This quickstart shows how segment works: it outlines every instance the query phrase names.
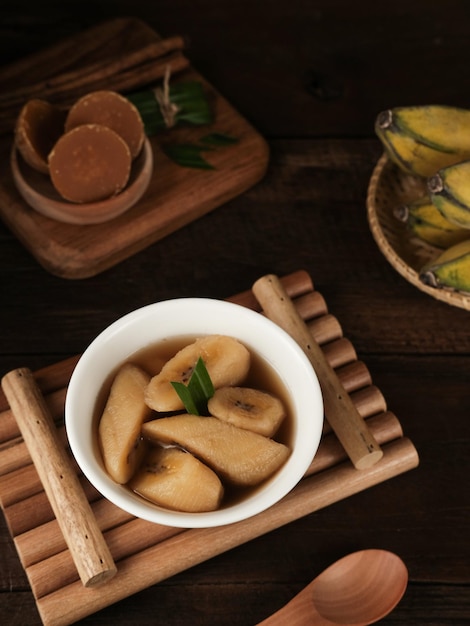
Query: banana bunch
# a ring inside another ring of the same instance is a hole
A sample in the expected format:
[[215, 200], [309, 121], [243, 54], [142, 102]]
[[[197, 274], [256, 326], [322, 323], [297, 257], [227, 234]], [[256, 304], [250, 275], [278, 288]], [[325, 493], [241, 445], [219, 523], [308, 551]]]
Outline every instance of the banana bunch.
[[421, 106], [399, 107], [381, 112], [377, 117], [375, 125], [375, 131], [385, 148], [391, 160], [406, 173], [422, 177], [430, 177], [440, 169], [470, 159], [470, 143], [468, 136], [470, 129], [470, 110], [438, 105]]
[[470, 159], [442, 169], [428, 179], [427, 184], [432, 202], [446, 219], [450, 222], [465, 229], [470, 229]]
[[442, 105], [425, 105], [393, 108], [382, 112], [376, 118], [375, 131], [391, 161], [404, 173], [425, 180], [427, 191], [425, 195], [404, 206], [394, 209], [394, 215], [407, 224], [411, 233], [423, 241], [441, 250], [437, 258], [420, 271], [420, 278], [425, 284], [440, 288], [447, 288], [458, 291], [470, 292], [470, 109], [466, 109]]
[[447, 287], [462, 292], [470, 293], [470, 239], [466, 240], [452, 246], [443, 252], [433, 261], [425, 266], [420, 273], [420, 279], [423, 283], [433, 287]]
[[444, 216], [431, 200], [430, 196], [427, 194], [413, 202], [397, 206], [394, 210], [395, 217], [406, 224], [411, 232], [421, 240], [438, 248], [445, 249], [470, 237], [470, 231], [455, 224], [446, 219]]

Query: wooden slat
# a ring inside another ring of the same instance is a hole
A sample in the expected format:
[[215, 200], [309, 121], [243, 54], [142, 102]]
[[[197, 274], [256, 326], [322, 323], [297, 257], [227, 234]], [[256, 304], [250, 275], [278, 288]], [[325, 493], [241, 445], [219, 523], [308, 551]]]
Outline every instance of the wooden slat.
[[[130, 518], [122, 523], [105, 533], [106, 540], [111, 549], [113, 558], [117, 561], [127, 558], [159, 543], [176, 533], [179, 529], [170, 529]], [[65, 584], [78, 580], [78, 575], [72, 560], [64, 544], [62, 552], [44, 549], [44, 556], [42, 560], [38, 560], [26, 570], [30, 583], [38, 598], [58, 590]], [[325, 437], [315, 458], [305, 475], [311, 476], [321, 471], [329, 470], [346, 461], [347, 456], [336, 437], [332, 434]], [[402, 433], [400, 425], [396, 417], [391, 413], [385, 413], [368, 421], [372, 433], [376, 434], [381, 443], [388, 443], [400, 437]], [[23, 543], [22, 547], [27, 553], [30, 549], [35, 550], [35, 545], [39, 532], [42, 534], [42, 544], [49, 540], [56, 545], [60, 541], [58, 528], [51, 529], [50, 525], [45, 534], [43, 530], [29, 533], [27, 546]], [[110, 521], [112, 513], [111, 507], [102, 523], [111, 527]]]
[[[4, 513], [10, 528], [10, 533], [14, 537], [19, 534], [27, 531], [54, 518], [53, 513], [45, 493], [42, 489], [40, 492], [36, 493], [31, 497], [25, 497], [8, 506], [4, 507]], [[92, 502], [101, 497], [95, 488], [82, 476], [80, 479], [81, 484], [89, 501]]]
[[358, 472], [349, 461], [301, 481], [298, 487], [274, 507], [252, 519], [225, 527], [205, 529], [194, 529], [183, 532], [144, 551], [131, 556], [118, 563], [118, 572], [112, 580], [101, 588], [99, 593], [90, 593], [79, 582], [75, 582], [37, 600], [37, 606], [45, 626], [66, 626], [113, 603], [233, 548], [322, 508], [416, 467], [418, 460], [415, 448], [407, 438], [402, 437], [384, 446], [384, 458], [371, 468]]

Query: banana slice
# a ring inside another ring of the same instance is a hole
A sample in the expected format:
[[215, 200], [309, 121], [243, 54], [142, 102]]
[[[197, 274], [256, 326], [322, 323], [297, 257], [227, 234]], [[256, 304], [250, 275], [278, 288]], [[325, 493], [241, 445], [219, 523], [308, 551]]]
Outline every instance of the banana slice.
[[130, 363], [126, 363], [119, 370], [113, 381], [105, 407], [99, 423], [99, 441], [105, 466], [110, 476], [119, 484], [124, 484], [128, 482], [138, 467], [147, 448], [146, 442], [142, 439], [141, 432], [142, 423], [150, 416], [151, 411], [144, 401], [144, 391], [150, 379], [149, 375], [140, 368]]
[[271, 438], [277, 430], [286, 414], [283, 404], [280, 399], [266, 392], [246, 387], [225, 387], [217, 389], [208, 403], [208, 408], [211, 415], [240, 428], [246, 429]]
[[279, 469], [288, 458], [290, 451], [287, 446], [266, 437], [232, 425], [213, 417], [201, 417], [188, 414], [174, 416], [156, 419], [145, 423], [143, 427], [143, 435], [154, 442], [176, 444], [189, 451], [208, 465], [223, 479], [236, 485], [247, 486], [259, 484]]
[[149, 407], [157, 411], [163, 412], [180, 410], [184, 408], [182, 401], [172, 386], [171, 382], [182, 382], [187, 384], [199, 357], [203, 359], [204, 363], [215, 388], [224, 386], [240, 384], [248, 374], [250, 363], [250, 354], [247, 348], [236, 339], [223, 335], [210, 335], [198, 339], [181, 350], [165, 364], [159, 374], [153, 377], [148, 386], [145, 393], [145, 400]]
[[188, 452], [176, 447], [165, 448], [161, 447], [155, 447], [150, 450], [141, 467], [129, 484], [135, 492], [158, 505], [169, 509], [187, 512], [205, 512], [215, 510], [220, 506], [224, 492], [223, 486], [217, 475], [209, 468]]

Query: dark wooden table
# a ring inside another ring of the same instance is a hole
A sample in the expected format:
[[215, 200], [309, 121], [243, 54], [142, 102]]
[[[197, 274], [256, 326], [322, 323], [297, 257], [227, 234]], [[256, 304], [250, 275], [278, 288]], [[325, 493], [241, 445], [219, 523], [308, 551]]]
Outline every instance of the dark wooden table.
[[[365, 199], [369, 177], [382, 149], [372, 130], [376, 113], [390, 106], [439, 103], [470, 107], [469, 66], [470, 8], [466, 0], [373, 2], [351, 3], [343, 0], [307, 2], [201, 0], [41, 2], [2, 2], [0, 30], [0, 58], [3, 65], [98, 22], [118, 16], [138, 16], [163, 35], [181, 34], [188, 38], [191, 63], [268, 139], [271, 155], [267, 176], [251, 190], [116, 266], [92, 278], [74, 281], [47, 274], [4, 225], [0, 223], [0, 373], [19, 367], [41, 368], [81, 352], [93, 337], [117, 317], [137, 307], [166, 298], [195, 295], [223, 298], [246, 289], [265, 272], [283, 275], [299, 269], [307, 270], [362, 359], [420, 454], [419, 468], [301, 519], [180, 574], [83, 620], [81, 624], [157, 624], [253, 625], [280, 607], [326, 566], [348, 552], [372, 546], [397, 552], [409, 567], [410, 582], [402, 602], [382, 623], [397, 626], [470, 624], [470, 318], [468, 312], [430, 298], [403, 279], [384, 258], [372, 238], [366, 218]], [[0, 519], [0, 621], [15, 626], [40, 624], [34, 600], [2, 515]]]

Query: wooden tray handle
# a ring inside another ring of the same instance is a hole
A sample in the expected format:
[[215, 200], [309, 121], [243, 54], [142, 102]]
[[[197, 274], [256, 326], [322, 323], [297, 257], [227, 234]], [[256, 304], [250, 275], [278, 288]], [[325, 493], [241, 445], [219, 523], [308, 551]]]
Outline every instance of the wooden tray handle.
[[334, 370], [327, 361], [322, 350], [298, 312], [285, 290], [280, 280], [277, 276], [271, 274], [262, 277], [255, 282], [252, 289], [266, 316], [280, 326], [300, 345], [312, 364], [317, 374], [322, 391], [326, 417], [329, 423], [343, 446], [356, 469], [365, 469], [370, 467], [382, 458], [383, 454], [381, 449], [354, 405], [349, 395], [343, 387]]
[[110, 579], [117, 570], [110, 552], [63, 446], [60, 441], [49, 410], [30, 370], [25, 367], [8, 372], [2, 379], [2, 387], [45, 490], [78, 571], [81, 581], [85, 587], [93, 587]]

